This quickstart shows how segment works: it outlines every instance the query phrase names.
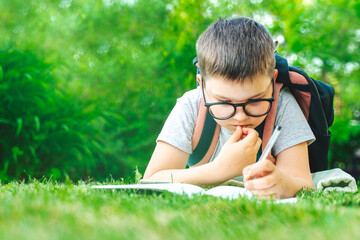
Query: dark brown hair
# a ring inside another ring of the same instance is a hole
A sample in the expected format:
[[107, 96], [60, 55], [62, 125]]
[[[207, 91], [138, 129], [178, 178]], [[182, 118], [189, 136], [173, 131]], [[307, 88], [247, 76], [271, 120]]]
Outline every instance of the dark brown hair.
[[273, 78], [273, 71], [275, 67], [275, 61], [274, 52], [275, 46], [271, 36], [264, 26], [252, 19], [243, 17], [234, 17], [236, 18], [222, 19], [217, 21], [210, 25], [202, 35], [197, 39], [196, 47], [199, 63], [200, 72], [203, 78], [214, 76], [218, 77], [222, 77], [226, 80], [242, 82], [246, 78], [252, 79], [254, 77], [260, 75], [267, 75]]

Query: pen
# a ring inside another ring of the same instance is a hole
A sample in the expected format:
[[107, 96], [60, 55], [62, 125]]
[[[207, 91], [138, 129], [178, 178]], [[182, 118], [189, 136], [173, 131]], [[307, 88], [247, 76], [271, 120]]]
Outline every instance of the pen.
[[266, 159], [275, 143], [279, 135], [281, 130], [281, 126], [277, 125], [279, 126], [276, 126], [273, 132], [271, 137], [270, 137], [269, 141], [266, 146], [260, 157], [258, 161], [260, 161]]

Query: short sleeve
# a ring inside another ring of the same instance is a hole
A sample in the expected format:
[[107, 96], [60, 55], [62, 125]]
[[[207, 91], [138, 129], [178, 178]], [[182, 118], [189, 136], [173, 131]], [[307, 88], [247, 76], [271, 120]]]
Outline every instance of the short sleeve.
[[315, 137], [309, 125], [298, 104], [296, 100], [288, 88], [284, 88], [280, 93], [279, 100], [277, 108], [277, 115], [275, 121], [275, 125], [281, 125], [282, 129], [278, 139], [275, 144], [272, 151], [273, 156], [277, 156], [280, 152], [286, 149], [306, 141], [310, 145], [314, 140], [315, 142]]
[[178, 99], [176, 104], [169, 115], [156, 141], [163, 141], [189, 154], [193, 153], [192, 152], [192, 137], [196, 121], [199, 108], [200, 100], [201, 95], [199, 89], [195, 89], [185, 93], [182, 97]]

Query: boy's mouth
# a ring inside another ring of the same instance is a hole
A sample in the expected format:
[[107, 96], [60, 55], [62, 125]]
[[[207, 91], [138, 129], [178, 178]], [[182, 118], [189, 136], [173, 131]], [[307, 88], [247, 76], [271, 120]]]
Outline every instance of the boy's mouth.
[[248, 125], [233, 125], [234, 128], [238, 127], [238, 126], [242, 128], [249, 128], [250, 127], [249, 123]]

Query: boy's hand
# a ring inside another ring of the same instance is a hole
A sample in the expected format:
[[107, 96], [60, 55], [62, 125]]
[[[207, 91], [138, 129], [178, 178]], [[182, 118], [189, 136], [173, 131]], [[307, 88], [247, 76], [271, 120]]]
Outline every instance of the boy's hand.
[[285, 176], [270, 160], [266, 159], [255, 163], [251, 165], [244, 168], [243, 172], [244, 180], [244, 184], [245, 188], [249, 190], [254, 194], [262, 198], [277, 198], [275, 199], [281, 198], [285, 189]]
[[224, 145], [219, 155], [215, 161], [219, 162], [219, 167], [224, 170], [224, 172], [228, 177], [230, 179], [241, 175], [244, 168], [245, 167], [256, 162], [256, 157], [262, 141], [258, 136], [258, 134], [254, 129], [237, 127], [235, 131], [231, 137], [227, 141]]

